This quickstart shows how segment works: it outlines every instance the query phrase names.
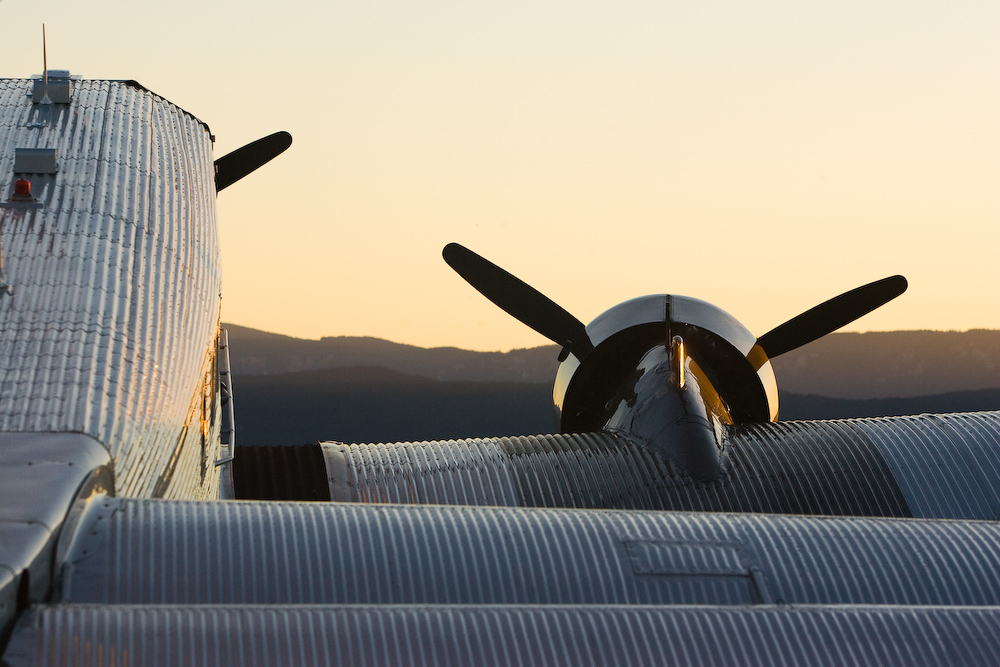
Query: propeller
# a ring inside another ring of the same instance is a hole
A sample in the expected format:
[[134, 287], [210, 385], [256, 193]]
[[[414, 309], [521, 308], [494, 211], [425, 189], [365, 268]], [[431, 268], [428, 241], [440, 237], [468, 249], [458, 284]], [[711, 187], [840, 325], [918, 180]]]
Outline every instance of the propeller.
[[518, 278], [472, 251], [457, 243], [449, 243], [443, 250], [443, 256], [448, 265], [480, 293], [509, 314], [552, 341], [564, 347], [559, 360], [563, 360], [570, 351], [580, 360], [587, 356], [594, 348], [583, 323], [557, 304]]
[[239, 148], [214, 161], [215, 171], [216, 188], [218, 192], [241, 179], [285, 151], [292, 144], [292, 137], [288, 132], [280, 131], [257, 140]]
[[776, 327], [758, 338], [757, 343], [764, 351], [768, 358], [773, 358], [809, 343], [850, 323], [881, 306], [903, 293], [907, 287], [907, 281], [903, 276], [897, 275], [873, 282], [844, 293], [812, 308]]

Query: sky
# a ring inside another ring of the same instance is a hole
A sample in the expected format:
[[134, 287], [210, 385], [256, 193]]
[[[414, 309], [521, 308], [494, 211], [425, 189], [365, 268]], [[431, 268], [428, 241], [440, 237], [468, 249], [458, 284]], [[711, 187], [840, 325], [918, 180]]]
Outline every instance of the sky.
[[292, 132], [294, 145], [276, 160], [218, 195], [223, 255], [223, 321], [298, 337], [373, 336], [420, 346], [500, 351], [548, 342], [489, 303], [446, 266], [440, 255], [444, 244], [458, 241], [523, 279], [586, 322], [620, 301], [655, 292], [699, 297], [730, 312], [758, 335], [832, 296], [888, 275], [904, 274], [911, 284], [906, 294], [846, 330], [1000, 328], [1000, 3], [984, 0], [844, 0], [836, 2], [706, 0], [702, 2], [547, 0], [468, 0], [224, 2], [127, 3], [121, 0], [0, 0], [0, 77], [27, 77], [42, 70], [41, 23], [47, 24], [49, 65], [89, 78], [134, 79], [210, 124], [217, 157], [278, 129]]

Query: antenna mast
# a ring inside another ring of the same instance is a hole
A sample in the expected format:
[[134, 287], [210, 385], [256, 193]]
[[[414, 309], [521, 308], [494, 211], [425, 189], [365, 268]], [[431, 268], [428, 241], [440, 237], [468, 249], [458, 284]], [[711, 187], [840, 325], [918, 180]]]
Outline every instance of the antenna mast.
[[47, 56], [45, 26], [45, 25], [43, 22], [43, 68], [44, 88], [45, 92], [43, 98], [40, 103], [43, 104], [52, 104], [52, 102], [48, 95], [48, 79]]

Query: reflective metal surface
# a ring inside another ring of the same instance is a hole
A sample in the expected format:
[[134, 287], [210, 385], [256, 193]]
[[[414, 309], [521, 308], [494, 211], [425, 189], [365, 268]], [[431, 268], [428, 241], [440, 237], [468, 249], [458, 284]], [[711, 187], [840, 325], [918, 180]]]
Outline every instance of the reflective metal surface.
[[[415, 667], [466, 666], [606, 665], [626, 667], [728, 665], [866, 665], [994, 665], [1000, 662], [1000, 611], [996, 608], [932, 608], [885, 606], [853, 607], [712, 607], [610, 606], [470, 607], [418, 606], [161, 607], [135, 606], [110, 607], [58, 606], [34, 611], [26, 617], [26, 629], [5, 656], [11, 667], [122, 665], [330, 665], [407, 665]], [[73, 641], [81, 637], [98, 637], [101, 641]]]
[[[696, 480], [706, 482], [717, 479], [721, 473], [720, 462], [724, 426], [732, 423], [728, 410], [694, 360], [684, 356], [683, 345], [670, 350], [663, 346], [655, 347], [643, 357], [636, 369], [639, 373], [633, 387], [611, 400], [615, 409], [604, 428], [607, 432], [619, 435], [638, 446], [653, 452]], [[675, 386], [682, 376], [686, 379], [682, 387]], [[684, 372], [674, 371], [678, 365]], [[674, 354], [684, 357], [675, 360]]]
[[57, 536], [72, 502], [83, 487], [89, 486], [89, 492], [114, 493], [113, 476], [108, 467], [110, 462], [107, 452], [92, 438], [79, 434], [23, 434], [0, 433], [0, 583], [0, 644], [9, 632], [16, 614], [30, 604], [48, 599], [52, 583], [52, 567]]
[[597, 431], [605, 428], [616, 404], [616, 395], [631, 391], [638, 376], [634, 372], [643, 357], [653, 349], [666, 345], [676, 336], [681, 336], [687, 352], [702, 370], [705, 378], [701, 385], [709, 393], [702, 401], [721, 395], [729, 420], [740, 423], [773, 420], [777, 415], [777, 388], [770, 363], [750, 332], [732, 316], [718, 308], [698, 299], [673, 295], [652, 295], [627, 301], [606, 311], [588, 325], [587, 331], [596, 348], [582, 361], [572, 354], [559, 366], [552, 398], [560, 415], [560, 429], [565, 432]]
[[194, 502], [113, 498], [92, 500], [73, 533], [68, 534], [61, 583], [52, 601], [64, 604], [730, 604], [819, 604], [1000, 605], [1000, 525], [994, 522], [615, 511], [314, 503]]
[[[211, 497], [216, 494], [216, 475], [205, 475], [205, 465], [217, 456], [217, 420], [203, 404], [207, 372], [210, 394], [214, 388], [215, 333], [219, 315], [219, 264], [211, 142], [207, 128], [189, 114], [146, 90], [119, 81], [74, 81], [70, 104], [31, 104], [32, 81], [0, 78], [0, 181], [6, 193], [13, 190], [15, 148], [56, 149], [59, 171], [51, 174], [30, 174], [32, 193], [42, 205], [33, 209], [0, 208], [0, 237], [5, 277], [15, 289], [15, 297], [0, 293], [0, 432], [74, 432], [87, 434], [106, 447], [114, 463], [118, 492], [130, 495]], [[201, 422], [207, 415], [212, 432], [203, 446]]]
[[750, 515], [303, 503], [221, 503], [92, 498], [61, 539], [62, 568], [53, 603], [34, 607], [22, 615], [3, 658], [8, 665], [175, 664], [560, 664], [705, 664], [723, 660], [743, 664], [993, 664], [1000, 653], [1000, 523], [980, 522], [828, 518]]
[[[0, 644], [19, 610], [50, 595], [55, 542], [74, 496], [83, 488], [139, 496], [211, 497], [217, 494], [217, 476], [207, 470], [218, 451], [218, 424], [215, 396], [215, 338], [220, 308], [217, 239], [210, 135], [203, 123], [153, 93], [125, 82], [75, 80], [64, 104], [32, 104], [33, 81], [0, 78], [0, 246], [2, 278], [10, 288], [0, 291]], [[17, 182], [33, 201], [9, 202]]]
[[323, 443], [332, 496], [336, 500], [380, 502], [764, 512], [775, 513], [992, 519], [1000, 518], [1000, 412], [809, 422], [781, 422], [727, 427], [721, 452], [722, 474], [711, 483], [700, 482], [661, 453], [621, 434], [602, 433], [478, 439], [424, 443], [366, 444]]

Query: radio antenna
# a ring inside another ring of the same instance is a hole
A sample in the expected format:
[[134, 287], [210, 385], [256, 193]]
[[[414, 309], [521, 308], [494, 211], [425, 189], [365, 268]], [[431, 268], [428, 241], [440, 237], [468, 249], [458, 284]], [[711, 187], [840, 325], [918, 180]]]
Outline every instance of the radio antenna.
[[40, 103], [43, 104], [52, 104], [52, 102], [48, 95], [48, 79], [47, 56], [45, 26], [43, 22], [43, 66], [44, 92], [43, 98]]

